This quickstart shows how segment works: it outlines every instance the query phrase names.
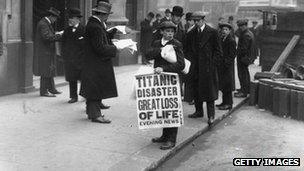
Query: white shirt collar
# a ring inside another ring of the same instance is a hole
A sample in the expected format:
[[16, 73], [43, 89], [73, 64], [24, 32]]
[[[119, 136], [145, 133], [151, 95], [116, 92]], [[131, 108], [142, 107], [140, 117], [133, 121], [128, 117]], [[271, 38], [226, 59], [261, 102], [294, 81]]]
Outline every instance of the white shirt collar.
[[161, 40], [161, 43], [164, 47], [169, 41], [170, 40], [165, 40], [163, 37]]
[[47, 17], [44, 18], [50, 23], [48, 24], [52, 24], [49, 18]]
[[93, 15], [92, 17], [96, 19], [100, 22], [102, 23], [102, 22], [98, 17]]
[[187, 32], [191, 31], [195, 26], [195, 24], [193, 25], [192, 26], [188, 28]]
[[79, 24], [78, 22], [78, 24], [73, 27], [78, 28]]
[[206, 25], [205, 23], [204, 25], [200, 27], [201, 32], [203, 32], [204, 29]]
[[104, 25], [104, 26], [106, 30], [107, 26], [104, 21], [103, 23], [98, 17], [93, 15], [92, 17], [96, 18], [96, 19]]

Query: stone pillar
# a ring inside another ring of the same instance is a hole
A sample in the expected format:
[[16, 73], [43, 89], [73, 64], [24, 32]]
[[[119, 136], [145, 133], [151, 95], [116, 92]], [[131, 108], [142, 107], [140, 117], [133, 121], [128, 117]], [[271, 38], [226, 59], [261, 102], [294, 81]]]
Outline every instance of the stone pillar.
[[33, 84], [33, 73], [32, 69], [33, 63], [33, 42], [32, 38], [33, 30], [33, 23], [32, 25], [33, 19], [33, 0], [21, 0], [21, 37], [22, 41], [21, 46], [21, 52], [19, 58], [20, 63], [19, 64], [19, 89], [20, 91], [25, 93], [30, 91], [34, 89]]
[[112, 3], [112, 8], [113, 14], [110, 15], [108, 21], [110, 24], [111, 25], [126, 25], [128, 22], [128, 20], [125, 15], [126, 13], [126, 0], [110, 0], [111, 5]]

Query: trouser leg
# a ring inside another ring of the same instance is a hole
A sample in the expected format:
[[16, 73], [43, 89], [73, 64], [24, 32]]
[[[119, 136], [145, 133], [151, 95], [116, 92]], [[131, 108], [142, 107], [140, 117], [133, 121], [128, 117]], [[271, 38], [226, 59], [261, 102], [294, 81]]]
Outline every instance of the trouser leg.
[[177, 127], [174, 127], [170, 128], [163, 128], [163, 133], [162, 137], [164, 137], [166, 141], [170, 141], [171, 142], [176, 143], [176, 141], [178, 129]]
[[42, 76], [40, 78], [40, 95], [42, 95], [48, 93], [47, 88], [47, 78]]
[[54, 77], [50, 77], [47, 79], [48, 85], [48, 90], [52, 92], [57, 91], [55, 87]]
[[70, 98], [78, 99], [77, 90], [77, 81], [70, 81], [69, 84], [70, 94]]
[[230, 91], [223, 91], [223, 103], [227, 105], [232, 105], [233, 103], [232, 92]]
[[215, 112], [214, 101], [208, 101], [207, 104], [207, 112], [208, 118], [214, 118], [215, 114]]
[[244, 70], [245, 74], [244, 79], [244, 92], [245, 94], [249, 94], [250, 92], [250, 75], [248, 66], [244, 66]]
[[95, 119], [101, 116], [100, 105], [100, 100], [87, 99], [86, 104], [86, 110], [87, 110], [86, 112], [88, 116], [89, 119]]

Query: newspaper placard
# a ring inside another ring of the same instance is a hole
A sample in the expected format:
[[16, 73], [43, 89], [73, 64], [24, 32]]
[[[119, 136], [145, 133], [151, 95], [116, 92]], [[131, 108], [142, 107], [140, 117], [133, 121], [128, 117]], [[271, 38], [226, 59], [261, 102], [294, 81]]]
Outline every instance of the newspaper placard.
[[163, 73], [161, 74], [153, 74], [139, 75], [135, 76], [136, 98], [137, 105], [138, 123], [139, 129], [161, 128], [170, 127], [180, 127], [183, 123], [183, 114], [181, 96], [179, 78], [178, 74], [172, 73]]

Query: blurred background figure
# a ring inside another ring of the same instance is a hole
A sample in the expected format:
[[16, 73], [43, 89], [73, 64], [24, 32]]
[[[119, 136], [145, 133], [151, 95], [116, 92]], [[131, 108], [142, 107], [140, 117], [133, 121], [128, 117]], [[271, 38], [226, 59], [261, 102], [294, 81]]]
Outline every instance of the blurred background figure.
[[186, 32], [188, 32], [193, 28], [195, 24], [194, 25], [194, 20], [191, 18], [192, 14], [192, 12], [187, 12], [185, 17], [186, 23], [184, 27]]
[[153, 33], [154, 33], [159, 29], [161, 22], [161, 17], [162, 17], [160, 13], [157, 13], [156, 16], [155, 21], [153, 23]]
[[75, 8], [71, 8], [68, 12], [68, 21], [69, 27], [67, 27], [64, 31], [63, 38], [62, 36], [63, 50], [63, 54], [65, 70], [65, 75], [66, 81], [70, 82], [69, 83], [70, 97], [71, 99], [67, 102], [70, 103], [74, 103], [78, 101], [77, 85], [77, 81], [80, 80], [82, 67], [83, 63], [84, 51], [83, 46], [84, 48], [84, 38], [85, 28], [80, 22], [80, 18], [82, 17], [81, 12], [79, 9]]
[[146, 54], [148, 49], [151, 48], [152, 41], [153, 37], [153, 32], [154, 26], [153, 28], [154, 16], [155, 16], [154, 13], [150, 12], [149, 12], [144, 20], [140, 24], [141, 29], [140, 32], [140, 47], [142, 58], [142, 64], [150, 64], [150, 62], [146, 59], [145, 54]]
[[222, 94], [222, 103], [218, 105], [215, 105], [221, 110], [230, 110], [232, 109], [233, 101], [232, 92], [234, 89], [234, 62], [236, 55], [236, 43], [234, 39], [230, 33], [232, 30], [232, 26], [228, 23], [223, 23], [219, 25], [219, 26], [221, 30], [221, 44], [223, 52], [223, 56], [221, 61], [217, 69], [218, 69], [219, 83], [219, 90], [221, 90]]
[[55, 32], [53, 25], [57, 20], [60, 16], [60, 11], [52, 7], [47, 11], [47, 16], [42, 18], [38, 23], [36, 29], [34, 48], [34, 60], [33, 71], [36, 76], [40, 76], [40, 96], [49, 97], [56, 97], [55, 93], [56, 94], [62, 94], [55, 87], [54, 77], [56, 76], [56, 59], [55, 42], [60, 40], [63, 35]]
[[168, 21], [172, 20], [171, 19], [171, 13], [170, 9], [166, 9], [165, 11], [165, 15], [164, 18], [161, 19], [161, 22]]
[[255, 60], [259, 55], [259, 35], [262, 30], [262, 27], [257, 24], [259, 23], [255, 20], [253, 21], [252, 22], [252, 27], [248, 29], [253, 33], [254, 37], [254, 41], [253, 44], [254, 52], [253, 56]]

